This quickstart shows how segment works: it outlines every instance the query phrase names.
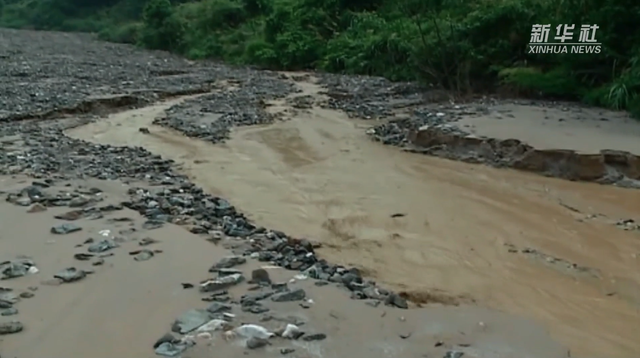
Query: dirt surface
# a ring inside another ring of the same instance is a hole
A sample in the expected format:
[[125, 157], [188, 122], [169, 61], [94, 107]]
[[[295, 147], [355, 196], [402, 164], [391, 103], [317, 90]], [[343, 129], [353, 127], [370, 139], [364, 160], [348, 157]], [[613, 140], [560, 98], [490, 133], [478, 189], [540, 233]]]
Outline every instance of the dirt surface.
[[[638, 332], [640, 328], [640, 234], [634, 220], [640, 213], [638, 191], [595, 184], [573, 182], [419, 155], [371, 141], [371, 135], [387, 144], [408, 143], [410, 131], [430, 124], [455, 135], [475, 130], [478, 135], [495, 134], [485, 114], [504, 107], [516, 118], [536, 121], [530, 105], [474, 104], [475, 111], [427, 103], [419, 87], [411, 84], [392, 84], [380, 79], [240, 70], [212, 64], [192, 64], [177, 78], [191, 78], [189, 84], [156, 84], [152, 92], [148, 80], [156, 67], [128, 66], [151, 56], [169, 71], [178, 59], [62, 34], [11, 32], [12, 40], [1, 42], [2, 48], [18, 52], [30, 69], [76, 45], [74, 61], [85, 62], [80, 52], [96, 51], [92, 61], [108, 69], [122, 62], [115, 76], [128, 77], [135, 92], [95, 77], [86, 83], [87, 89], [110, 86], [111, 96], [133, 96], [139, 109], [110, 108], [107, 119], [92, 113], [59, 121], [6, 123], [3, 130], [2, 173], [56, 179], [54, 189], [98, 186], [113, 203], [130, 200], [132, 209], [152, 220], [189, 223], [190, 234], [170, 223], [148, 233], [138, 213], [123, 211], [133, 222], [79, 221], [84, 230], [61, 237], [47, 234], [60, 208], [29, 214], [16, 203], [0, 206], [3, 231], [0, 250], [10, 260], [20, 254], [32, 256], [40, 272], [8, 281], [17, 293], [37, 286], [34, 297], [16, 304], [25, 331], [2, 338], [0, 354], [11, 356], [153, 356], [153, 342], [169, 330], [172, 321], [187, 309], [208, 307], [197, 290], [182, 290], [181, 283], [205, 280], [209, 266], [232, 252], [260, 259], [239, 266], [245, 275], [271, 261], [289, 270], [269, 269], [275, 282], [291, 280], [287, 293], [302, 287], [312, 301], [263, 304], [272, 311], [304, 315], [306, 333], [326, 333], [327, 339], [316, 341], [273, 339], [263, 349], [242, 349], [243, 340], [199, 337], [184, 357], [210, 357], [212, 348], [226, 356], [280, 356], [290, 346], [294, 357], [331, 357], [341, 355], [416, 357], [485, 357], [636, 357], [640, 349]], [[140, 231], [128, 232], [114, 256], [80, 282], [50, 287], [43, 280], [74, 263], [74, 247], [106, 227], [115, 232], [131, 225]], [[240, 295], [250, 292], [245, 284], [230, 289], [234, 326], [251, 322], [276, 331], [284, 322], [260, 319], [246, 310]], [[77, 81], [61, 65], [27, 74], [33, 83], [58, 76], [58, 84], [46, 88], [47, 97]], [[632, 141], [618, 138], [613, 128], [590, 147], [566, 146], [560, 148], [592, 152], [607, 149], [635, 151]], [[147, 235], [159, 240], [160, 253], [142, 263], [127, 255]], [[207, 193], [230, 200], [254, 225], [280, 231], [259, 232], [238, 213], [218, 214]], [[30, 100], [15, 86], [1, 110], [11, 114]], [[149, 185], [173, 192], [166, 199], [127, 188]], [[600, 120], [601, 111], [568, 107], [589, 121]], [[378, 124], [395, 113], [408, 118], [409, 126]], [[18, 179], [5, 177], [3, 188], [12, 193], [25, 187]], [[38, 46], [16, 48], [17, 37], [42, 39]], [[265, 241], [285, 238], [291, 250], [269, 248]], [[178, 93], [192, 94], [152, 105], [148, 102]], [[47, 103], [29, 111], [42, 113], [60, 105]], [[364, 278], [356, 286], [345, 280], [356, 272]], [[317, 243], [315, 250], [293, 238], [308, 238]], [[12, 55], [2, 59], [2, 68], [15, 66]], [[316, 255], [322, 260], [314, 263], [304, 259]], [[546, 126], [557, 136], [557, 125]], [[543, 111], [559, 113], [565, 107]], [[409, 301], [410, 311], [399, 308]], [[97, 328], [95, 322], [111, 322]], [[41, 297], [58, 305], [44, 304]]]

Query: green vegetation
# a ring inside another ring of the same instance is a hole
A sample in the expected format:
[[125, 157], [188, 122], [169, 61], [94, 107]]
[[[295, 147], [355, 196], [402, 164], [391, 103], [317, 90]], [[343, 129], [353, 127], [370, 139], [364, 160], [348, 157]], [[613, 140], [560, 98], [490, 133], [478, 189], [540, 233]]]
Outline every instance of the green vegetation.
[[[142, 47], [172, 51], [195, 59], [214, 58], [237, 64], [248, 64], [273, 69], [318, 69], [337, 73], [379, 75], [394, 80], [421, 80], [439, 87], [464, 93], [499, 90], [514, 94], [581, 100], [587, 103], [617, 109], [627, 109], [640, 117], [640, 3], [636, 0], [95, 0], [90, 2], [78, 0], [0, 0], [0, 26], [30, 29], [97, 32], [102, 39], [118, 42], [134, 43]], [[598, 24], [596, 39], [603, 44], [601, 54], [528, 54], [527, 50], [532, 24], [551, 24], [550, 39], [555, 35], [555, 26], [559, 24], [576, 24], [576, 39], [581, 24]]]

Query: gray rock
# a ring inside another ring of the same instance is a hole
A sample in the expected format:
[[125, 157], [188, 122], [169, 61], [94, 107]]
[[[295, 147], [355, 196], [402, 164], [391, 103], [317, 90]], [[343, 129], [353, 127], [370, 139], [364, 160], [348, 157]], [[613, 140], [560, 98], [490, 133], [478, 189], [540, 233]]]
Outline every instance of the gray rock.
[[20, 197], [22, 198], [18, 198], [15, 202], [16, 204], [22, 206], [26, 206], [24, 207], [31, 205], [32, 201], [29, 197]]
[[326, 334], [320, 333], [315, 333], [317, 334], [306, 335], [302, 337], [302, 340], [305, 341], [318, 341], [323, 340], [327, 338]]
[[56, 226], [52, 227], [50, 231], [51, 233], [56, 234], [63, 235], [83, 230], [82, 229], [82, 228], [76, 225], [70, 223], [66, 223]]
[[227, 269], [239, 265], [246, 263], [246, 258], [245, 258], [241, 256], [229, 256], [222, 259], [217, 263], [210, 269], [210, 272], [215, 272], [219, 269]]
[[10, 322], [4, 322], [0, 323], [0, 335], [7, 335], [16, 333], [20, 332], [24, 329], [24, 325], [21, 322], [17, 321], [12, 321]]
[[137, 261], [145, 261], [151, 259], [155, 255], [153, 251], [145, 249], [143, 250], [139, 250], [134, 256], [134, 260]]
[[63, 270], [54, 275], [54, 279], [55, 278], [62, 280], [62, 282], [67, 283], [75, 282], [84, 279], [87, 275], [87, 271], [81, 270], [74, 267], [70, 267]]
[[91, 199], [87, 197], [83, 196], [79, 196], [74, 198], [69, 202], [68, 206], [74, 208], [82, 207], [90, 203]]
[[200, 292], [211, 292], [224, 289], [237, 284], [244, 280], [244, 276], [240, 274], [231, 275], [220, 277], [216, 279], [206, 281], [200, 285]]
[[100, 253], [108, 251], [115, 248], [119, 247], [119, 245], [113, 241], [106, 239], [97, 242], [93, 244], [88, 247], [88, 251], [92, 253]]
[[206, 310], [196, 309], [191, 309], [183, 314], [175, 320], [172, 326], [172, 331], [178, 333], [182, 334], [186, 334], [193, 331], [206, 323], [210, 320], [210, 315]]
[[160, 356], [171, 357], [178, 357], [190, 346], [186, 343], [180, 342], [164, 342], [160, 344], [154, 350], [155, 354]]
[[212, 302], [206, 309], [209, 313], [214, 314], [218, 313], [229, 312], [232, 310], [232, 306], [229, 305], [216, 302]]
[[271, 282], [270, 276], [267, 270], [260, 268], [262, 269], [258, 269], [252, 270], [250, 283], [258, 284], [262, 283], [271, 284], [272, 280]]
[[271, 344], [270, 343], [267, 339], [265, 339], [254, 337], [250, 337], [246, 342], [246, 347], [249, 349], [256, 349], [264, 347]]
[[306, 299], [306, 294], [305, 290], [300, 288], [292, 291], [287, 291], [275, 294], [271, 296], [271, 300], [275, 302], [285, 302], [300, 301]]
[[390, 293], [385, 299], [385, 304], [391, 306], [392, 306], [403, 309], [408, 309], [408, 304], [406, 300], [395, 293]]
[[17, 259], [19, 260], [7, 261], [0, 263], [0, 279], [9, 279], [24, 276], [29, 272], [30, 267], [35, 266], [34, 262], [32, 260], [24, 259]]
[[12, 307], [10, 308], [5, 309], [0, 312], [0, 315], [5, 316], [10, 316], [18, 314], [18, 310], [16, 308]]

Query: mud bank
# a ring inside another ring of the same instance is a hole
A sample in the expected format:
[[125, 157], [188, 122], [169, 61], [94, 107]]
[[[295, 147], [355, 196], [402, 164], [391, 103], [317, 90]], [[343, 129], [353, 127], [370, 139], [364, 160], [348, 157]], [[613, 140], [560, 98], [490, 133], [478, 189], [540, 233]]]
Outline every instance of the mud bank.
[[597, 154], [578, 153], [577, 151], [568, 149], [537, 149], [517, 139], [506, 139], [484, 138], [444, 130], [437, 126], [411, 131], [408, 136], [409, 142], [416, 147], [407, 149], [407, 151], [427, 154], [448, 159], [460, 160], [469, 163], [481, 163], [502, 168], [511, 168], [574, 181], [595, 182], [601, 184], [610, 184], [621, 187], [640, 189], [640, 157], [629, 152], [614, 150], [602, 150]]

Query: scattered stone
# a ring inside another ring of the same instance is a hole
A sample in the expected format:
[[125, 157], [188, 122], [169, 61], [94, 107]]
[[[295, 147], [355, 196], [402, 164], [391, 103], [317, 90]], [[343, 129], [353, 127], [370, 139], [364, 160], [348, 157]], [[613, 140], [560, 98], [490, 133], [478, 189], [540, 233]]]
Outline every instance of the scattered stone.
[[119, 247], [119, 245], [113, 241], [106, 239], [104, 239], [92, 244], [88, 247], [88, 251], [92, 253], [102, 253], [113, 249]]
[[176, 339], [172, 334], [168, 333], [167, 333], [164, 335], [154, 343], [153, 347], [154, 349], [158, 347], [163, 343], [172, 343], [180, 341]]
[[160, 241], [150, 238], [146, 237], [148, 238], [144, 238], [139, 241], [139, 245], [142, 246], [146, 246], [157, 243]]
[[387, 296], [385, 300], [385, 304], [389, 306], [392, 306], [403, 309], [408, 309], [408, 305], [407, 300], [403, 298], [399, 295], [395, 293], [392, 293]]
[[305, 341], [318, 341], [323, 340], [327, 338], [326, 334], [321, 333], [317, 333], [315, 334], [307, 335], [303, 336], [302, 340]]
[[155, 347], [154, 352], [158, 355], [168, 357], [177, 357], [187, 349], [191, 344], [187, 342], [183, 342], [179, 340], [177, 340], [170, 342], [164, 342]]
[[12, 307], [10, 308], [5, 309], [0, 312], [0, 315], [5, 316], [10, 316], [18, 314], [18, 310], [16, 308]]
[[234, 274], [230, 275], [211, 280], [208, 280], [200, 284], [200, 292], [211, 292], [219, 290], [224, 289], [242, 282], [244, 278], [242, 274]]
[[262, 283], [271, 284], [272, 280], [271, 282], [270, 276], [267, 270], [260, 268], [262, 269], [258, 269], [252, 270], [250, 283], [258, 284]]
[[68, 206], [72, 208], [76, 208], [85, 206], [91, 203], [91, 198], [84, 196], [79, 196], [70, 200]]
[[91, 260], [94, 256], [93, 254], [83, 253], [76, 253], [78, 254], [74, 254], [74, 258], [81, 261], [86, 261]]
[[444, 358], [460, 358], [464, 356], [464, 352], [456, 351], [447, 351], [443, 357]]
[[291, 291], [289, 291], [277, 293], [272, 296], [271, 295], [271, 300], [275, 302], [285, 302], [300, 301], [305, 299], [306, 297], [306, 292], [302, 288]]
[[8, 279], [20, 277], [27, 275], [30, 271], [35, 270], [35, 264], [32, 260], [26, 259], [18, 259], [11, 261], [7, 261], [0, 263], [0, 279]]
[[51, 233], [56, 234], [62, 235], [80, 231], [82, 230], [82, 228], [76, 225], [68, 223], [67, 223], [52, 227], [50, 231]]
[[36, 295], [32, 292], [26, 291], [19, 293], [19, 297], [22, 298], [28, 299], [33, 297]]
[[41, 204], [37, 203], [27, 210], [28, 213], [36, 213], [43, 212], [47, 210], [47, 208]]
[[134, 255], [134, 260], [137, 261], [145, 261], [150, 259], [155, 255], [153, 251], [144, 249], [146, 250], [136, 250], [129, 253]]
[[246, 342], [246, 347], [249, 349], [256, 349], [261, 348], [265, 346], [270, 345], [270, 342], [266, 339], [255, 337], [250, 337]]
[[210, 319], [209, 313], [205, 310], [197, 309], [191, 309], [176, 319], [172, 326], [172, 331], [178, 333], [182, 334], [186, 334], [191, 332], [208, 322]]
[[181, 283], [183, 289], [189, 289], [194, 288], [194, 285], [190, 283]]
[[75, 267], [71, 267], [61, 271], [54, 275], [54, 278], [60, 279], [64, 283], [70, 283], [78, 281], [84, 279], [87, 275], [87, 271], [76, 269]]
[[74, 210], [59, 215], [55, 215], [54, 218], [61, 220], [72, 221], [74, 221], [84, 217], [85, 213], [84, 211], [80, 210]]
[[142, 225], [144, 229], [148, 230], [152, 230], [160, 228], [165, 225], [163, 221], [150, 219], [151, 220], [148, 220]]
[[12, 321], [10, 322], [4, 322], [0, 323], [0, 335], [5, 335], [14, 334], [20, 332], [24, 329], [24, 327], [22, 323], [18, 321]]
[[246, 263], [246, 258], [245, 258], [241, 256], [229, 256], [222, 259], [217, 263], [210, 268], [209, 272], [216, 272], [220, 269], [226, 269]]
[[295, 349], [291, 348], [281, 348], [280, 350], [280, 354], [283, 355], [285, 355], [290, 354], [295, 352]]
[[216, 314], [220, 313], [229, 312], [232, 310], [232, 306], [216, 302], [213, 302], [208, 306], [206, 310], [210, 313], [212, 314]]
[[139, 130], [140, 133], [146, 134], [150, 134], [150, 132], [148, 128], [144, 127], [140, 127]]

